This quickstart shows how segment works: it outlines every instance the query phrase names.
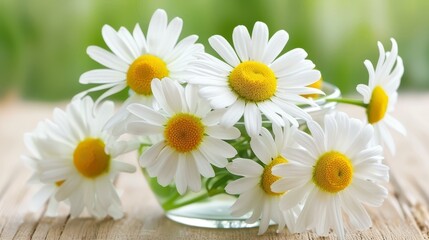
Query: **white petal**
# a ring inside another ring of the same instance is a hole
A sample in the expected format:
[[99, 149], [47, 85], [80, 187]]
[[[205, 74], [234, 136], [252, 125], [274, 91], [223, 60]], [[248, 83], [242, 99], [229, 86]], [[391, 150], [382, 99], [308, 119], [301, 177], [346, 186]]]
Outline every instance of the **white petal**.
[[249, 50], [251, 43], [251, 39], [248, 31], [246, 27], [241, 25], [236, 27], [235, 27], [233, 31], [233, 39], [234, 47], [236, 51], [242, 62], [250, 60], [249, 59]]
[[81, 182], [82, 181], [75, 177], [74, 178], [70, 178], [65, 181], [59, 188], [55, 196], [55, 198], [59, 201], [65, 200], [66, 199], [77, 189], [82, 185]]
[[262, 125], [262, 120], [261, 113], [256, 104], [252, 103], [247, 103], [244, 111], [244, 115], [245, 127], [248, 134], [252, 137], [256, 136], [260, 133]]
[[366, 211], [362, 205], [356, 201], [355, 197], [351, 195], [350, 194], [347, 190], [346, 190], [342, 192], [340, 196], [343, 208], [343, 209], [347, 214], [349, 218], [351, 224], [357, 228], [359, 230], [363, 230], [367, 229], [371, 227], [372, 223], [371, 219]]
[[119, 71], [107, 69], [98, 69], [94, 70], [91, 70], [81, 75], [79, 81], [82, 84], [87, 84], [91, 83], [93, 84], [114, 83], [118, 82], [123, 81], [127, 78], [126, 77], [125, 73]]
[[182, 30], [183, 22], [184, 21], [180, 18], [176, 17], [169, 23], [166, 29], [163, 44], [162, 42], [162, 47], [160, 50], [159, 55], [164, 56], [174, 49], [173, 48], [176, 44]]
[[137, 45], [140, 52], [141, 53], [146, 52], [147, 50], [147, 46], [146, 39], [141, 29], [139, 24], [137, 23], [135, 27], [133, 32], [133, 36], [135, 40]]
[[136, 103], [132, 103], [134, 104], [130, 104], [127, 108], [127, 110], [136, 116], [152, 124], [157, 125], [162, 125], [166, 122], [166, 118], [163, 115], [144, 105]]
[[123, 27], [121, 27], [118, 32], [118, 35], [122, 40], [129, 50], [133, 57], [133, 59], [134, 59], [138, 58], [141, 54], [141, 52], [133, 37], [129, 31]]
[[232, 105], [227, 108], [227, 110], [223, 116], [221, 120], [221, 124], [227, 127], [231, 127], [238, 122], [243, 115], [245, 108], [245, 102], [240, 100], [238, 100]]
[[129, 68], [129, 64], [115, 55], [106, 50], [101, 48], [97, 46], [89, 46], [87, 49], [87, 53], [92, 59], [105, 66], [111, 69], [123, 72], [127, 72], [128, 68]]
[[201, 190], [201, 178], [195, 161], [198, 161], [190, 154], [186, 154], [187, 168], [188, 185], [190, 190], [194, 192], [197, 192]]
[[220, 95], [213, 97], [209, 100], [211, 105], [213, 109], [219, 109], [231, 106], [232, 105], [237, 101], [238, 96], [228, 91], [226, 91]]
[[268, 36], [269, 38], [268, 28], [266, 24], [262, 22], [256, 22], [253, 29], [252, 34], [252, 45], [250, 55], [251, 53], [250, 58], [254, 60], [262, 60], [263, 56], [264, 56], [266, 47], [268, 43]]
[[369, 103], [371, 96], [371, 91], [368, 86], [363, 84], [359, 84], [356, 88], [357, 91], [363, 96], [363, 100], [365, 104]]
[[218, 125], [213, 125], [215, 126], [210, 126], [206, 127], [206, 134], [208, 134], [210, 136], [215, 138], [228, 140], [237, 139], [241, 135], [240, 131], [236, 128], [235, 127], [229, 128], [224, 126]]
[[192, 152], [193, 158], [194, 158], [199, 172], [205, 177], [210, 178], [215, 176], [214, 170], [208, 161], [203, 155], [200, 151], [197, 150]]
[[288, 191], [282, 198], [280, 202], [280, 207], [284, 210], [290, 209], [294, 207], [304, 200], [307, 195], [308, 194], [313, 191], [314, 187], [314, 185], [310, 182], [305, 185], [299, 188], [295, 188], [291, 190]]
[[297, 131], [294, 136], [295, 141], [307, 151], [311, 155], [312, 159], [317, 159], [319, 155], [323, 152], [319, 152], [319, 149], [311, 136], [306, 133], [301, 131]]
[[272, 63], [275, 58], [279, 55], [285, 46], [289, 38], [289, 36], [287, 32], [283, 30], [279, 30], [281, 31], [278, 31], [273, 35], [269, 41], [265, 51], [265, 53], [262, 59], [264, 63], [268, 64]]
[[387, 189], [382, 186], [378, 185], [373, 182], [367, 180], [357, 179], [353, 179], [353, 183], [350, 187], [350, 193], [353, 197], [366, 204], [373, 207], [379, 207], [381, 206], [388, 195], [388, 193]]
[[226, 167], [228, 171], [236, 175], [248, 177], [257, 177], [261, 175], [264, 169], [263, 167], [251, 159], [238, 158], [233, 161], [233, 162], [228, 164]]
[[271, 162], [272, 158], [277, 156], [273, 156], [273, 154], [268, 150], [263, 138], [259, 136], [255, 136], [257, 137], [252, 137], [250, 144], [252, 150], [258, 159], [262, 161], [263, 163], [268, 164]]
[[406, 130], [402, 123], [397, 120], [397, 119], [393, 117], [389, 114], [388, 113], [384, 120], [385, 123], [391, 128], [397, 131], [401, 134], [405, 136], [406, 134]]
[[260, 178], [258, 177], [249, 177], [251, 178], [244, 177], [246, 178], [241, 178], [231, 182], [225, 187], [225, 191], [230, 194], [240, 194], [249, 190], [259, 184], [260, 180]]
[[167, 13], [163, 10], [158, 8], [152, 16], [149, 25], [147, 33], [147, 40], [148, 50], [155, 53], [158, 53], [161, 44], [159, 44], [163, 39], [167, 26]]
[[128, 122], [126, 128], [127, 132], [128, 132], [135, 135], [147, 135], [162, 134], [164, 130], [164, 128], [163, 126], [155, 125], [142, 121], [135, 121], [133, 122]]
[[225, 157], [228, 158], [234, 157], [237, 153], [237, 151], [229, 144], [221, 140], [208, 136], [206, 136], [203, 141], [202, 145], [206, 147], [210, 152], [214, 152], [220, 154]]
[[234, 50], [224, 37], [217, 35], [216, 35], [209, 38], [209, 42], [211, 46], [228, 64], [232, 66], [237, 66], [240, 62]]
[[108, 25], [104, 25], [102, 29], [102, 32], [103, 38], [106, 43], [113, 53], [129, 64], [133, 62], [134, 58], [130, 50], [120, 37], [119, 37], [117, 32], [110, 26]]
[[183, 195], [186, 191], [188, 186], [187, 167], [187, 161], [186, 157], [182, 154], [179, 154], [178, 165], [175, 178], [176, 188], [180, 195]]
[[289, 51], [278, 58], [270, 65], [270, 68], [276, 73], [280, 72], [281, 70], [286, 69], [295, 64], [301, 61], [306, 58], [307, 54], [305, 50], [298, 48], [299, 49], [294, 49], [290, 51]]
[[[161, 159], [162, 163], [162, 167], [160, 167], [157, 174], [157, 178], [158, 182], [161, 186], [165, 186], [169, 185], [172, 181], [177, 171], [178, 161], [178, 159], [170, 158], [164, 158], [166, 159]], [[167, 156], [171, 156], [172, 153], [173, 152], [169, 152], [171, 153]]]

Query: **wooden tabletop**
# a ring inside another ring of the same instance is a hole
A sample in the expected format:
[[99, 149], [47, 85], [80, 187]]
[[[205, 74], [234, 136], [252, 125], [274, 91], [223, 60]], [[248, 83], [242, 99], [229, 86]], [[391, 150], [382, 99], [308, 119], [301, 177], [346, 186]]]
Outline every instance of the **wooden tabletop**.
[[[111, 219], [97, 220], [88, 217], [70, 218], [65, 207], [59, 209], [59, 217], [45, 217], [45, 209], [35, 212], [30, 212], [27, 207], [38, 187], [26, 184], [31, 172], [20, 160], [20, 155], [24, 153], [23, 133], [34, 130], [38, 121], [50, 117], [54, 106], [64, 107], [65, 103], [33, 103], [14, 100], [0, 102], [0, 239], [163, 239], [314, 239], [315, 235], [310, 233], [291, 235], [286, 231], [279, 234], [275, 233], [275, 227], [271, 227], [264, 236], [257, 236], [257, 228], [247, 229], [208, 229], [184, 226], [167, 219], [148, 187], [142, 175], [138, 172], [131, 174], [123, 174], [118, 178], [117, 187], [122, 191], [121, 196], [125, 217], [117, 222]], [[381, 208], [368, 208], [374, 224], [370, 230], [360, 232], [347, 230], [347, 239], [429, 239], [429, 106], [429, 94], [416, 94], [406, 93], [401, 95], [394, 115], [406, 126], [408, 132], [406, 137], [394, 134], [397, 147], [396, 156], [386, 155], [386, 162], [391, 168], [391, 177], [389, 197]], [[364, 111], [355, 107], [342, 106], [341, 109], [357, 117], [363, 117]], [[136, 163], [134, 154], [127, 156], [126, 161]], [[328, 239], [336, 239], [331, 234]]]

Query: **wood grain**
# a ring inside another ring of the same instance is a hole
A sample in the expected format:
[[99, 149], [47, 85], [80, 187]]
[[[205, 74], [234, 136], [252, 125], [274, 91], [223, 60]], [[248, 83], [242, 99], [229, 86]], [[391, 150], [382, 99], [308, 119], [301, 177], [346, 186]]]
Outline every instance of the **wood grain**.
[[[41, 104], [16, 101], [0, 103], [0, 196], [0, 239], [168, 239], [318, 239], [313, 233], [291, 235], [287, 231], [277, 234], [272, 226], [264, 236], [257, 236], [257, 229], [231, 230], [197, 228], [186, 226], [167, 220], [141, 174], [137, 173], [120, 175], [116, 184], [123, 192], [121, 197], [126, 216], [117, 222], [110, 219], [98, 220], [84, 216], [73, 219], [68, 216], [66, 207], [61, 206], [57, 217], [46, 216], [45, 209], [35, 212], [28, 211], [28, 205], [38, 188], [26, 183], [32, 172], [22, 162], [19, 156], [25, 152], [23, 141], [23, 133], [33, 130], [39, 121], [45, 118], [50, 118], [53, 106], [62, 106], [66, 104]], [[374, 224], [372, 228], [361, 232], [352, 230], [346, 225], [347, 239], [429, 239], [429, 123], [429, 115], [427, 111], [429, 104], [429, 94], [402, 94], [397, 106], [395, 115], [406, 127], [408, 132], [406, 138], [393, 134], [398, 148], [395, 157], [386, 153], [386, 160], [391, 168], [390, 195], [381, 208], [368, 208]], [[362, 117], [363, 111], [357, 108], [342, 105], [340, 109], [349, 113], [353, 116]], [[125, 158], [130, 162], [135, 162], [134, 157], [130, 155]], [[333, 234], [323, 239], [336, 239]]]

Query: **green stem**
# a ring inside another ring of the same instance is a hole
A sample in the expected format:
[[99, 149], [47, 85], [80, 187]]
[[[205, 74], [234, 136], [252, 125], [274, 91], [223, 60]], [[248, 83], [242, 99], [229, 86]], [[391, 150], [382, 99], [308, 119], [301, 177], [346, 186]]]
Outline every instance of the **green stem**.
[[175, 204], [174, 203], [174, 199], [172, 202], [171, 199], [163, 204], [162, 206], [165, 211], [171, 210], [197, 202], [201, 201], [213, 196], [223, 193], [225, 193], [224, 189], [213, 189], [208, 192], [198, 196], [190, 199], [186, 201]]
[[366, 108], [367, 108], [368, 104], [366, 104], [361, 100], [354, 99], [336, 98], [327, 98], [326, 101], [329, 102], [333, 102], [349, 104], [359, 106]]

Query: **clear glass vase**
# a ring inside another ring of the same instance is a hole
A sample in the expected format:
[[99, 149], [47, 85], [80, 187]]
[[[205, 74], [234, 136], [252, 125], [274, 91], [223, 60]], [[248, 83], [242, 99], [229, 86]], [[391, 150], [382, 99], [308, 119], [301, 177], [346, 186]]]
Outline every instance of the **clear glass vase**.
[[[146, 170], [141, 169], [150, 187], [164, 211], [167, 217], [172, 220], [186, 225], [210, 228], [246, 228], [259, 226], [259, 222], [248, 224], [245, 220], [249, 218], [250, 214], [239, 217], [230, 216], [230, 208], [235, 201], [237, 197], [225, 193], [224, 187], [229, 180], [239, 178], [229, 173], [226, 169], [214, 168], [216, 175], [212, 178], [202, 178], [202, 190], [196, 193], [189, 191], [182, 195], [177, 192], [174, 184], [164, 187], [158, 184], [157, 179], [150, 177]], [[321, 123], [325, 115], [333, 111], [336, 106], [336, 102], [327, 102], [326, 98], [337, 98], [341, 96], [340, 90], [332, 84], [324, 82], [322, 88], [327, 96], [321, 96], [314, 100], [320, 107], [313, 107], [307, 106], [303, 107], [313, 118], [317, 122]], [[253, 158], [254, 156], [250, 150], [249, 137], [244, 136], [236, 140], [228, 142], [233, 145], [244, 145], [249, 147], [239, 151], [238, 156], [248, 158]], [[243, 123], [239, 122], [235, 126], [245, 132]], [[266, 121], [262, 124], [270, 130], [271, 123]], [[302, 127], [306, 128], [304, 122]]]

